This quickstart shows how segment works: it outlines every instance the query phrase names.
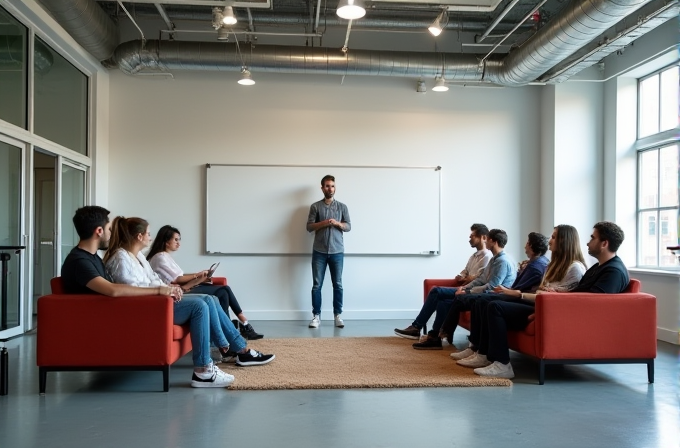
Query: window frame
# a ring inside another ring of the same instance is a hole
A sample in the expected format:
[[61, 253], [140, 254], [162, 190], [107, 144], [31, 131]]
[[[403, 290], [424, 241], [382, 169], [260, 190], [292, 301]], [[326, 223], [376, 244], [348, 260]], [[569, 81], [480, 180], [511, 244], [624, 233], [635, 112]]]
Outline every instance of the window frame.
[[[678, 67], [680, 71], [680, 62], [677, 61], [642, 77], [637, 80], [637, 95], [638, 101], [636, 115], [636, 122], [637, 126], [636, 135], [636, 141], [644, 140], [669, 132], [675, 133], [678, 127], [665, 131], [659, 131], [661, 124], [661, 109], [662, 105], [661, 98], [661, 91], [662, 85], [660, 76], [662, 72], [669, 70], [674, 67]], [[658, 97], [659, 98], [658, 105], [658, 115], [657, 132], [648, 136], [640, 137], [640, 121], [642, 103], [641, 98], [641, 86], [644, 81], [655, 76], [659, 76]]]
[[[658, 132], [654, 134], [640, 138], [641, 108], [641, 86], [642, 82], [654, 76], [660, 77], [662, 73], [675, 67], [680, 71], [680, 60], [637, 79], [637, 89], [638, 101], [636, 113], [637, 137], [635, 144], [637, 171], [636, 178], [636, 266], [647, 269], [670, 270], [674, 271], [680, 270], [680, 266], [660, 266], [661, 253], [662, 249], [659, 245], [662, 237], [661, 232], [660, 213], [666, 210], [676, 210], [676, 216], [680, 217], [680, 197], [678, 205], [670, 206], [661, 206], [660, 190], [661, 186], [661, 156], [657, 157], [657, 195], [658, 201], [655, 207], [642, 208], [640, 195], [642, 182], [641, 157], [645, 152], [654, 151], [660, 151], [662, 148], [675, 145], [680, 154], [680, 136], [678, 132], [678, 126], [672, 129]], [[643, 264], [641, 249], [643, 238], [649, 237], [649, 222], [641, 223], [641, 214], [646, 212], [654, 212], [656, 260], [654, 265]], [[658, 130], [661, 126], [661, 91], [662, 85], [659, 81], [659, 105]], [[680, 165], [677, 172], [680, 178]]]

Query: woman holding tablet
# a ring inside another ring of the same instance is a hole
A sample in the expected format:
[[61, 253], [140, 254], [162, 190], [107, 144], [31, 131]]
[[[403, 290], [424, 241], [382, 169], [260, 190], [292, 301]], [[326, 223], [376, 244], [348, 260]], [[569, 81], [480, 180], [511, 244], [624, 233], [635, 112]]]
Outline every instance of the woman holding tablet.
[[163, 281], [180, 285], [184, 291], [199, 294], [209, 294], [217, 297], [225, 313], [231, 308], [237, 318], [242, 336], [249, 340], [262, 339], [263, 335], [256, 332], [244, 314], [230, 287], [226, 285], [213, 285], [205, 282], [210, 279], [208, 270], [192, 273], [184, 273], [172, 257], [170, 253], [179, 250], [181, 239], [181, 235], [178, 229], [169, 225], [165, 225], [159, 229], [147, 258], [153, 269]]
[[[213, 374], [226, 378], [217, 384], [230, 385], [234, 378], [218, 372], [219, 369], [213, 368], [209, 353], [209, 341], [213, 342], [220, 350], [223, 361], [235, 360], [238, 366], [254, 366], [268, 363], [274, 359], [275, 355], [266, 355], [248, 348], [247, 343], [236, 331], [214, 296], [207, 294], [183, 294], [177, 293], [181, 296], [175, 300], [174, 317], [180, 319], [183, 315], [180, 304], [199, 301], [205, 303], [202, 313], [207, 313], [207, 319], [203, 319], [204, 324], [199, 331], [202, 333], [195, 338], [192, 331], [192, 346], [195, 342], [199, 347], [194, 346], [194, 350], [199, 350], [202, 358], [196, 360], [198, 366], [207, 369], [206, 374]], [[140, 251], [149, 245], [151, 237], [146, 220], [134, 217], [128, 218], [119, 216], [114, 219], [111, 225], [111, 236], [104, 260], [106, 268], [114, 282], [138, 286], [159, 286], [167, 284], [153, 270]], [[193, 387], [214, 387], [210, 376], [206, 379], [196, 374], [192, 380]]]

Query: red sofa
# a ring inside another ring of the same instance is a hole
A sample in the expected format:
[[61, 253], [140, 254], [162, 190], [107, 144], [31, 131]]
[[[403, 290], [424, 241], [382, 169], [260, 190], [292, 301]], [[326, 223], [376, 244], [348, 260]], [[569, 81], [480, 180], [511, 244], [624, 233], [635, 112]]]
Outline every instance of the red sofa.
[[[52, 294], [40, 297], [38, 301], [37, 342], [37, 365], [39, 369], [39, 393], [44, 394], [46, 390], [47, 373], [53, 371], [107, 371], [140, 370], [162, 371], [163, 375], [163, 391], [169, 391], [169, 366], [192, 349], [188, 325], [173, 325], [173, 299], [169, 296], [118, 297], [114, 298], [95, 294], [64, 294], [61, 277], [51, 279]], [[212, 281], [216, 284], [226, 284], [226, 278], [216, 278]]]
[[[535, 318], [523, 331], [508, 331], [509, 348], [539, 360], [539, 384], [545, 384], [545, 364], [587, 364], [640, 363], [647, 364], [648, 382], [654, 383], [654, 362], [657, 346], [656, 297], [640, 292], [640, 281], [631, 279], [626, 292], [619, 294], [568, 293], [545, 293], [537, 296]], [[424, 284], [424, 300], [433, 286], [456, 286], [455, 280], [445, 279], [425, 279]], [[470, 312], [461, 313], [459, 325], [470, 330]]]

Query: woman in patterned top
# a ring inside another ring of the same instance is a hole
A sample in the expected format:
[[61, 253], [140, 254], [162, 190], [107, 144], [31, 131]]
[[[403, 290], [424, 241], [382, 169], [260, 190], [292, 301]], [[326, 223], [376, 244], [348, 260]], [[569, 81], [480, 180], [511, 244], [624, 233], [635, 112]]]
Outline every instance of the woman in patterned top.
[[184, 273], [180, 267], [174, 260], [170, 253], [179, 250], [181, 239], [181, 235], [178, 229], [169, 225], [165, 225], [159, 229], [147, 258], [154, 271], [166, 282], [180, 285], [185, 292], [213, 295], [217, 297], [224, 312], [228, 314], [230, 307], [239, 320], [233, 322], [240, 330], [243, 337], [249, 340], [262, 339], [263, 335], [256, 332], [244, 314], [231, 288], [227, 285], [218, 285], [206, 284], [208, 271], [201, 271], [197, 273]]

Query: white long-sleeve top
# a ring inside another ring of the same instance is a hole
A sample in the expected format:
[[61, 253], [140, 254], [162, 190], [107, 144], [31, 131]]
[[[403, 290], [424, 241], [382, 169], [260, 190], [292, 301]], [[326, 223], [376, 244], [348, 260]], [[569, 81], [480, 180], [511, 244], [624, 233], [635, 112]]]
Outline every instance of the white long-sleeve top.
[[112, 255], [106, 263], [106, 267], [107, 271], [115, 283], [127, 284], [142, 287], [150, 287], [167, 285], [153, 270], [144, 256], [140, 252], [136, 257], [128, 251], [123, 249], [118, 249]]
[[458, 274], [462, 277], [473, 276], [479, 276], [484, 269], [489, 263], [493, 256], [490, 250], [486, 249], [481, 249], [474, 253], [469, 259], [464, 269]]
[[579, 261], [574, 261], [569, 267], [565, 276], [560, 281], [552, 282], [548, 282], [540, 288], [547, 287], [553, 288], [557, 292], [567, 292], [573, 290], [579, 283], [586, 271], [586, 267]]
[[149, 263], [154, 272], [161, 278], [161, 280], [167, 283], [173, 283], [176, 279], [184, 274], [180, 267], [168, 252], [158, 252], [149, 261]]

